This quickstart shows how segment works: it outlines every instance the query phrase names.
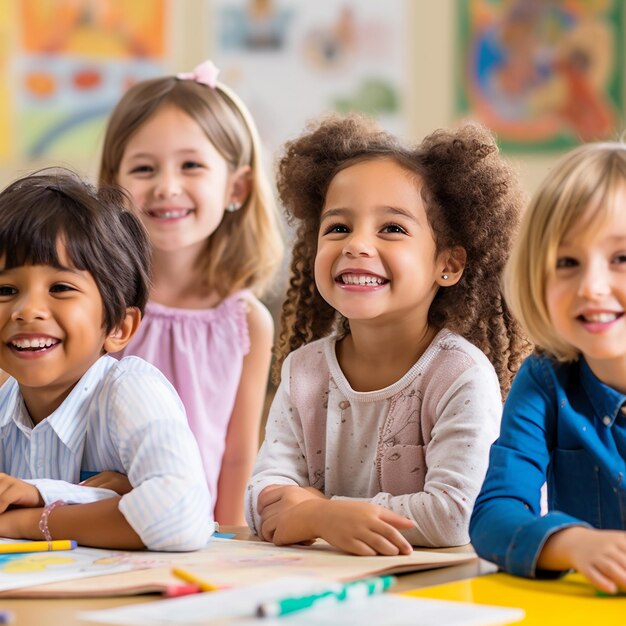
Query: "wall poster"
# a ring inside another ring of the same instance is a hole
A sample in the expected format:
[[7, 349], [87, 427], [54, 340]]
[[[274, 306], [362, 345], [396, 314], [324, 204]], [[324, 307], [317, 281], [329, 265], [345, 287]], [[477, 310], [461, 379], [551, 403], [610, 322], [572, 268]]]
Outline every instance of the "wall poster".
[[586, 141], [614, 139], [622, 125], [619, 116], [623, 106], [623, 0], [460, 0], [457, 5], [459, 10], [458, 91], [458, 108], [461, 113], [479, 120], [496, 132], [502, 146], [512, 150], [563, 149]]

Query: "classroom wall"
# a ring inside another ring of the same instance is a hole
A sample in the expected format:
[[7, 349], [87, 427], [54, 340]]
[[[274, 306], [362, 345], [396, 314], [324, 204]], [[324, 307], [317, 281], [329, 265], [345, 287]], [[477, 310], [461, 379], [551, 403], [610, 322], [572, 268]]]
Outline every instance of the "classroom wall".
[[[409, 18], [405, 23], [406, 52], [407, 58], [403, 66], [405, 99], [403, 132], [410, 141], [417, 141], [436, 128], [458, 122], [459, 116], [455, 108], [456, 60], [460, 0], [388, 0], [388, 4], [406, 3]], [[189, 69], [214, 53], [215, 45], [209, 25], [215, 17], [216, 0], [185, 0], [167, 2], [168, 53], [163, 60], [163, 70], [172, 73]], [[0, 160], [0, 183], [4, 184], [23, 171], [48, 165], [63, 164], [78, 168], [90, 176], [95, 176], [102, 131], [85, 134], [85, 143], [91, 146], [80, 158], [69, 157], [61, 159], [44, 155], [36, 160], [17, 155], [6, 161]], [[511, 160], [516, 164], [525, 187], [529, 193], [533, 191], [562, 151], [557, 150], [543, 153], [509, 154]], [[14, 23], [16, 10], [20, 3], [7, 0], [0, 0], [0, 34], [4, 37], [0, 52], [0, 75], [3, 63], [7, 64], [11, 38], [16, 36], [15, 30], [6, 25]], [[341, 4], [341, 0], [323, 0], [326, 7]], [[268, 155], [269, 160], [273, 160], [276, 150], [273, 146]], [[288, 94], [276, 93], [276, 99], [284, 99]], [[140, 0], [148, 6], [151, 0]], [[12, 88], [9, 73], [8, 89]], [[247, 0], [232, 3], [242, 5]], [[5, 26], [2, 30], [3, 15]], [[9, 127], [8, 132], [16, 132]]]

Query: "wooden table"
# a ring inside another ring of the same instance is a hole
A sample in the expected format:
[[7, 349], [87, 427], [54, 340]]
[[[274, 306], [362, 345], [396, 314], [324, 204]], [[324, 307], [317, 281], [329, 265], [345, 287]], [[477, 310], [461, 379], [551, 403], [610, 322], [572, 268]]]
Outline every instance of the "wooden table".
[[[155, 601], [158, 597], [146, 595], [142, 596], [105, 598], [58, 599], [0, 599], [0, 610], [11, 610], [16, 616], [15, 624], [22, 626], [69, 626], [93, 624], [79, 620], [77, 614], [83, 611], [105, 609], [124, 605]], [[459, 565], [421, 572], [398, 575], [398, 584], [394, 587], [394, 591], [402, 591], [470, 578], [495, 571], [495, 566], [479, 559]], [[221, 532], [236, 533], [236, 539], [249, 540], [258, 540], [246, 527], [222, 527]], [[464, 547], [446, 549], [445, 552], [465, 552], [470, 548]]]

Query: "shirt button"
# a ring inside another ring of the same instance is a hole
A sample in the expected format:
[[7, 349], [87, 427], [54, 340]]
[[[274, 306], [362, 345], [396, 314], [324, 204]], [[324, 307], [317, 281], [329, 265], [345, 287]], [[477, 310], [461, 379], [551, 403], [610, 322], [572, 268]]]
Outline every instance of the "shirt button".
[[604, 425], [608, 426], [611, 422], [611, 418], [608, 416], [604, 416], [602, 420], [604, 424]]

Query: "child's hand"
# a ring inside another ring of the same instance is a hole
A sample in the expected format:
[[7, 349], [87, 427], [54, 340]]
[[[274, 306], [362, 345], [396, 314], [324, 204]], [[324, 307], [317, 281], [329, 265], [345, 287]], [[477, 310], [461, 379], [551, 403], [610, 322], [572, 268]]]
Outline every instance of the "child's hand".
[[412, 521], [385, 508], [365, 502], [335, 501], [328, 500], [318, 491], [310, 488], [271, 486], [261, 492], [258, 502], [262, 522], [261, 537], [278, 545], [311, 542], [319, 536], [337, 548], [353, 554], [372, 556], [377, 554], [386, 555], [409, 554], [413, 548], [397, 529], [414, 528]]
[[4, 473], [0, 473], [0, 513], [4, 513], [9, 506], [20, 507], [41, 507], [44, 503], [37, 488], [30, 484]]
[[115, 492], [119, 495], [123, 495], [130, 492], [133, 488], [126, 475], [112, 471], [103, 471], [81, 482], [81, 485], [97, 488], [104, 488], [109, 489]]
[[[313, 499], [325, 499], [325, 496], [318, 490], [312, 487], [303, 487], [291, 485], [270, 485], [261, 491], [257, 504], [259, 513], [261, 517], [261, 525], [260, 534], [263, 539], [267, 541], [273, 541], [275, 531], [286, 511], [305, 501]], [[314, 538], [308, 538], [304, 541], [311, 543]]]
[[552, 535], [545, 544], [538, 561], [538, 567], [546, 569], [563, 569], [574, 568], [585, 576], [597, 588], [608, 593], [615, 593], [620, 590], [626, 590], [626, 532], [615, 530], [600, 530], [577, 526], [567, 528]]
[[[410, 554], [414, 549], [398, 530], [415, 528], [414, 522], [386, 508], [366, 502], [356, 502], [336, 500], [324, 502], [324, 510], [319, 510], [315, 522], [319, 536], [334, 546], [349, 553], [364, 556]], [[276, 532], [274, 543], [282, 539], [281, 535]]]

